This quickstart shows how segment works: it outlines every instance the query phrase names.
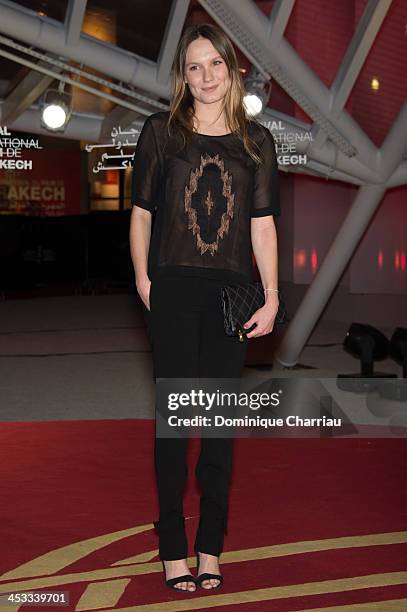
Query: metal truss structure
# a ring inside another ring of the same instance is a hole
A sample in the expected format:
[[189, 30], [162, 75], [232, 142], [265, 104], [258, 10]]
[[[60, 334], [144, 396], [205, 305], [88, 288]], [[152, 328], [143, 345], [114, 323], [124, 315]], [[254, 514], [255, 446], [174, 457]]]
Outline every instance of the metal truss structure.
[[[325, 86], [283, 36], [296, 0], [275, 0], [270, 18], [266, 17], [252, 0], [198, 0], [202, 6], [264, 77], [278, 82], [313, 121], [313, 125], [304, 124], [291, 117], [268, 108], [261, 118], [265, 121], [280, 121], [288, 131], [303, 135], [311, 132], [314, 138], [297, 143], [297, 152], [307, 154], [307, 164], [300, 170], [297, 166], [289, 169], [359, 185], [358, 192], [316, 276], [288, 327], [276, 354], [277, 362], [289, 367], [294, 365], [387, 189], [407, 183], [407, 100], [403, 105], [381, 148], [377, 147], [345, 109], [345, 105], [393, 0], [369, 0], [330, 89]], [[190, 0], [173, 0], [157, 63], [91, 37], [81, 31], [87, 0], [70, 0], [64, 24], [36, 14], [8, 0], [0, 0], [1, 55], [27, 67], [31, 70], [1, 103], [1, 124], [17, 129], [45, 134], [40, 125], [39, 110], [35, 103], [55, 78], [99, 96], [106, 97], [117, 105], [107, 116], [74, 113], [65, 133], [65, 137], [97, 142], [108, 134], [113, 124], [130, 125], [139, 118], [166, 107], [158, 99], [170, 99], [170, 70], [176, 47], [184, 25]], [[86, 85], [68, 75], [73, 73], [122, 93], [120, 98], [99, 88]], [[107, 76], [103, 79], [85, 71], [84, 66]], [[79, 64], [78, 69], [68, 62]]]

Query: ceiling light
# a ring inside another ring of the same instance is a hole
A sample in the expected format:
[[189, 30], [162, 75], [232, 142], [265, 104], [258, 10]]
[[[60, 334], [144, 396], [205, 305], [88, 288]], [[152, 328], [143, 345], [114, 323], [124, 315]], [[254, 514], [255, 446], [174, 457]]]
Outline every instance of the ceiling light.
[[271, 88], [271, 82], [266, 80], [255, 68], [252, 68], [249, 75], [244, 81], [246, 92], [243, 102], [247, 113], [251, 116], [255, 116], [262, 113], [268, 104], [270, 98]]
[[371, 89], [374, 91], [378, 91], [380, 87], [380, 82], [378, 78], [377, 77], [373, 77], [371, 81]]
[[72, 102], [72, 98], [71, 94], [64, 92], [61, 87], [60, 90], [51, 89], [47, 90], [42, 101], [41, 122], [42, 127], [50, 131], [64, 131], [70, 119], [72, 112], [71, 104]]

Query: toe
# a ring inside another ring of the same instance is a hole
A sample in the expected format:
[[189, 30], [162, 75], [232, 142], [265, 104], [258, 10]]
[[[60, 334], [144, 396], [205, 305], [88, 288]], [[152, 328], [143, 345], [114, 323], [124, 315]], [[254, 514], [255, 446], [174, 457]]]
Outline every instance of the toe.
[[209, 589], [214, 588], [218, 585], [220, 581], [216, 579], [209, 579], [204, 581], [203, 581], [202, 585], [205, 588]]

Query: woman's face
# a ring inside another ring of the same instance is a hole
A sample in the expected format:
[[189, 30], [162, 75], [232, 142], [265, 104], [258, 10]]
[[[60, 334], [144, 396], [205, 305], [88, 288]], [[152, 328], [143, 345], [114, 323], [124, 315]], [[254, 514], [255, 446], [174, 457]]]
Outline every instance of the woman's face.
[[227, 65], [211, 42], [205, 38], [198, 38], [189, 44], [186, 55], [184, 79], [189, 86], [192, 96], [201, 103], [208, 104], [217, 102], [223, 99], [228, 89], [230, 80]]

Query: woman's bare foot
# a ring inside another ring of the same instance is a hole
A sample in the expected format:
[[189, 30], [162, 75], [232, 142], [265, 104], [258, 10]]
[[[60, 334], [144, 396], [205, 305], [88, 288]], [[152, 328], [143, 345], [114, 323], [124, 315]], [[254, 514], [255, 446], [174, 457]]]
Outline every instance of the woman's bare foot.
[[[166, 580], [169, 580], [178, 576], [182, 576], [191, 573], [188, 567], [185, 559], [181, 559], [179, 560], [167, 560], [163, 561], [166, 575]], [[191, 591], [191, 592], [196, 590], [196, 586], [194, 582], [187, 581], [183, 581], [174, 585], [179, 589]]]
[[[205, 573], [220, 574], [219, 565], [219, 557], [206, 553], [198, 552], [199, 563], [199, 567], [197, 569], [198, 575]], [[217, 579], [202, 580], [202, 587], [208, 589], [218, 586], [220, 581]]]

